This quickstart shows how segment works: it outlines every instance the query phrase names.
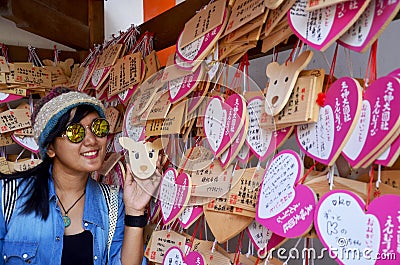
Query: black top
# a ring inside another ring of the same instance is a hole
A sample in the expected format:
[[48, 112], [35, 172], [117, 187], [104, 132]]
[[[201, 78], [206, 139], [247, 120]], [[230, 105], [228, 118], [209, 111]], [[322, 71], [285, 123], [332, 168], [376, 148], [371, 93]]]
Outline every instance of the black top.
[[86, 230], [81, 233], [73, 235], [64, 235], [63, 240], [63, 245], [62, 258], [61, 265], [93, 265], [93, 236], [89, 230]]

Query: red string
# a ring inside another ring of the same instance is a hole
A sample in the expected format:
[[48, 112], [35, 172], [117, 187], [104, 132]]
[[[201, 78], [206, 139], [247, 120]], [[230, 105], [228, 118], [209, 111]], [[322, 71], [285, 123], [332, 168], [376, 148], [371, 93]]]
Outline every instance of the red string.
[[368, 62], [368, 66], [367, 66], [365, 78], [364, 89], [365, 90], [368, 85], [373, 83], [377, 78], [377, 50], [378, 40], [376, 40], [372, 45], [370, 51]]
[[[201, 227], [204, 227], [205, 223], [204, 225], [204, 216], [205, 215], [201, 216]], [[203, 229], [200, 229], [199, 238], [201, 241], [202, 239], [203, 233]]]
[[194, 149], [197, 145], [201, 138], [199, 136], [196, 140], [195, 144], [196, 145], [191, 148], [189, 153], [182, 167], [179, 172], [179, 174], [181, 174], [185, 168], [188, 161]]
[[374, 168], [372, 164], [370, 172], [370, 179], [368, 189], [367, 199], [366, 202], [365, 211], [369, 210], [368, 209], [368, 208], [370, 201], [371, 194], [373, 182], [374, 176]]
[[291, 52], [285, 63], [286, 65], [290, 62], [288, 61], [292, 61], [294, 53], [297, 48], [299, 44], [299, 39], [297, 39], [297, 40], [291, 51]]
[[244, 235], [244, 231], [242, 231], [239, 236], [238, 241], [238, 245], [237, 245], [234, 257], [234, 262], [232, 263], [236, 265], [239, 264], [240, 260], [240, 254], [242, 246], [242, 243]]
[[278, 60], [279, 48], [279, 43], [273, 50], [272, 58], [272, 62], [276, 62]]
[[[190, 246], [192, 246], [196, 235], [198, 230], [199, 225], [201, 220], [197, 221], [191, 237], [190, 242]], [[201, 218], [203, 218], [202, 216]]]
[[[247, 52], [242, 58], [234, 75], [234, 77], [231, 83], [229, 88], [232, 90], [237, 90], [237, 89], [240, 85], [243, 74], [245, 68], [245, 66], [247, 71], [248, 69], [249, 62]], [[233, 91], [232, 92], [233, 94]]]
[[302, 185], [307, 177], [315, 167], [318, 163], [319, 162], [315, 162], [308, 170], [301, 179], [299, 179], [295, 185], [296, 187], [300, 182]]
[[326, 85], [325, 90], [326, 91], [327, 91], [331, 84], [334, 76], [334, 74], [336, 63], [338, 51], [338, 44], [336, 44], [336, 46], [331, 66], [330, 71]]

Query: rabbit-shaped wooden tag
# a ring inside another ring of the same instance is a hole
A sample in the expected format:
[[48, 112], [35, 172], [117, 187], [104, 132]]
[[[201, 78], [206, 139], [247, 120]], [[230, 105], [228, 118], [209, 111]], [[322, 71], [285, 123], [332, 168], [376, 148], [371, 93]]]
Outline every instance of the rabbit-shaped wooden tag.
[[313, 52], [309, 50], [304, 52], [299, 56], [298, 56], [294, 62], [289, 62], [286, 64], [279, 65], [277, 62], [273, 62], [268, 65], [266, 70], [266, 74], [270, 80], [268, 88], [266, 95], [266, 99], [265, 110], [267, 114], [273, 116], [278, 114], [284, 107], [288, 100], [297, 80], [299, 74], [308, 64], [312, 60]]

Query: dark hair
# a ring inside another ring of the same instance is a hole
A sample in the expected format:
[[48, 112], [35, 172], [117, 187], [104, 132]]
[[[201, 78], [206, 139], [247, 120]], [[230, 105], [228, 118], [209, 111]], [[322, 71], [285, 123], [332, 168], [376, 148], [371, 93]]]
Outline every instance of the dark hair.
[[[49, 190], [48, 181], [51, 175], [50, 168], [52, 164], [52, 158], [46, 157], [41, 164], [29, 170], [12, 174], [0, 174], [1, 179], [7, 180], [14, 179], [21, 179], [19, 185], [25, 182], [27, 182], [26, 188], [19, 195], [24, 197], [29, 196], [29, 197], [23, 207], [23, 213], [27, 214], [34, 212], [44, 220], [48, 219], [49, 211]], [[89, 105], [80, 105], [75, 108], [76, 110], [71, 120], [70, 117], [72, 110], [69, 111], [60, 118], [54, 131], [53, 129], [45, 141], [46, 146], [54, 141], [56, 137], [60, 137], [70, 123], [75, 123], [81, 121], [88, 113], [96, 112], [95, 108]]]

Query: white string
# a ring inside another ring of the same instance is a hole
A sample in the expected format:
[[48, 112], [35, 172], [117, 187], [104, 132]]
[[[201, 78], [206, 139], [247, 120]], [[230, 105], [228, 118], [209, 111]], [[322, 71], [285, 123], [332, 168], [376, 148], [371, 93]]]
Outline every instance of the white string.
[[354, 76], [353, 71], [352, 61], [351, 59], [350, 50], [346, 48], [345, 47], [345, 52], [346, 60], [346, 64], [349, 71], [350, 77], [353, 77]]
[[215, 252], [215, 248], [217, 241], [217, 239], [215, 239], [212, 246], [211, 253], [214, 253]]
[[379, 189], [379, 186], [381, 182], [381, 165], [378, 165], [378, 178], [376, 182], [376, 188]]
[[252, 242], [250, 238], [249, 239], [248, 246], [248, 250], [246, 254], [246, 256], [248, 259], [251, 254], [251, 250]]
[[[304, 238], [303, 249], [307, 249], [307, 238]], [[303, 265], [307, 264], [306, 263], [306, 256], [305, 258], [303, 254]], [[307, 253], [309, 253], [308, 251]]]
[[156, 226], [154, 230], [155, 230], [155, 231], [159, 229], [162, 219], [161, 217], [160, 219]]
[[20, 153], [18, 155], [15, 160], [15, 162], [18, 162], [18, 160], [22, 155], [25, 151], [27, 149], [22, 149]]
[[[313, 238], [311, 238], [311, 242], [310, 243], [311, 249], [314, 249], [314, 243]], [[314, 260], [315, 262], [314, 256], [311, 260], [311, 265], [314, 265]]]
[[261, 166], [261, 161], [259, 160], [256, 167], [256, 171], [260, 170]]
[[[303, 238], [299, 238], [294, 247], [292, 248], [297, 248], [299, 244], [302, 239]], [[288, 263], [291, 258], [290, 254], [288, 258], [283, 264], [283, 265], [287, 265]]]
[[329, 166], [328, 177], [330, 188], [330, 190], [332, 190], [334, 185], [334, 179], [333, 181], [334, 175], [334, 173], [331, 166], [330, 168]]

